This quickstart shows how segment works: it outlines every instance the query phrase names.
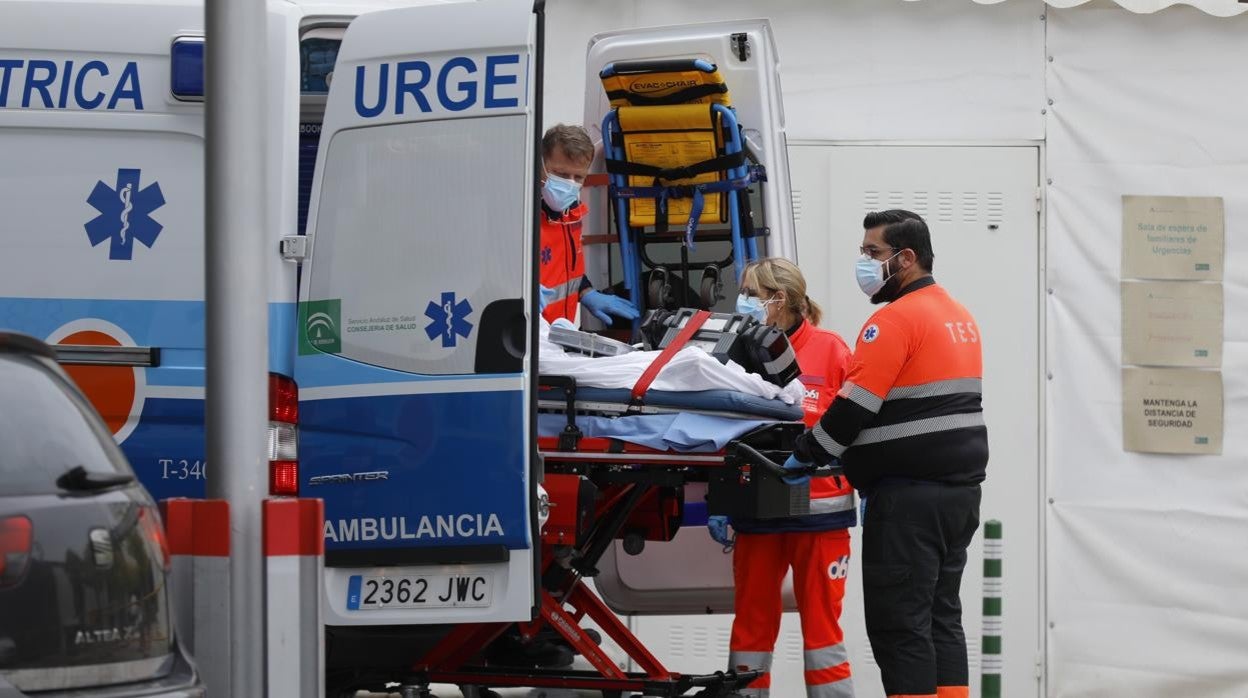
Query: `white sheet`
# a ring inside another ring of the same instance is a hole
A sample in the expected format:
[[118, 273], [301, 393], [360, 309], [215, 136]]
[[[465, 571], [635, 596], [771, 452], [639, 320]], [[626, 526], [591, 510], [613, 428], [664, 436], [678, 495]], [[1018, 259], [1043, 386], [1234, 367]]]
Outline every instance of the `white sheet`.
[[[660, 372], [649, 389], [659, 391], [695, 391], [725, 389], [756, 395], [768, 399], [779, 399], [790, 405], [796, 404], [804, 397], [804, 387], [796, 379], [782, 389], [745, 370], [733, 361], [723, 364], [698, 347], [686, 347], [677, 353]], [[567, 352], [561, 347], [549, 341], [550, 324], [542, 317], [539, 332], [539, 374], [544, 375], [566, 375], [575, 377], [579, 385], [602, 388], [631, 388], [649, 365], [659, 355], [660, 351], [640, 351], [618, 356], [593, 358]]]

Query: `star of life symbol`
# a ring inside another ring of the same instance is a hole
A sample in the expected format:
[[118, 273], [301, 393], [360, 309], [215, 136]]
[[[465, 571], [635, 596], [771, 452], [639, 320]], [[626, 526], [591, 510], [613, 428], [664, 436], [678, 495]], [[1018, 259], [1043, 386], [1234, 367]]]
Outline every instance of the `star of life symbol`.
[[430, 341], [441, 336], [441, 343], [444, 348], [455, 347], [459, 337], [468, 338], [474, 325], [466, 320], [473, 310], [467, 298], [456, 302], [455, 292], [442, 292], [440, 302], [429, 301], [424, 315], [432, 321], [424, 328]]
[[166, 203], [158, 183], [154, 182], [144, 188], [140, 188], [141, 169], [118, 169], [115, 187], [111, 187], [99, 180], [86, 202], [100, 212], [98, 216], [84, 225], [85, 229], [92, 247], [97, 246], [106, 240], [110, 241], [109, 258], [115, 260], [132, 260], [135, 239], [151, 248], [164, 227], [149, 216]]
[[552, 261], [553, 257], [553, 251], [550, 245], [542, 248], [540, 255], [541, 264], [546, 265]]
[[877, 325], [872, 324], [867, 326], [864, 330], [862, 336], [863, 341], [869, 343], [873, 342], [879, 335], [879, 329]]

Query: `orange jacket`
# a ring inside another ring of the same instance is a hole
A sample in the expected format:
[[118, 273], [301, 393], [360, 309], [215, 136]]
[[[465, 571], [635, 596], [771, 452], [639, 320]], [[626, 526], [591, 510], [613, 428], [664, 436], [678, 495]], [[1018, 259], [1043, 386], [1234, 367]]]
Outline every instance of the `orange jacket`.
[[542, 203], [539, 257], [539, 280], [541, 285], [556, 292], [553, 299], [549, 301], [542, 314], [550, 322], [562, 317], [575, 322], [581, 292], [590, 286], [584, 275], [585, 264], [582, 248], [582, 225], [589, 208], [584, 204], [579, 203], [561, 214], [552, 211]]
[[988, 455], [987, 434], [982, 412], [982, 335], [970, 312], [927, 276], [904, 289], [901, 296], [875, 313], [865, 324], [859, 336], [849, 374], [834, 401], [816, 426], [798, 439], [798, 457], [823, 463], [839, 457], [853, 486], [867, 490], [884, 477], [974, 485], [984, 479]]
[[[844, 340], [834, 332], [814, 326], [804, 320], [789, 338], [802, 371], [800, 378], [807, 394], [803, 403], [804, 421], [807, 427], [813, 427], [831, 404], [848, 375], [853, 355]], [[810, 491], [812, 513], [854, 512], [853, 488], [845, 478], [836, 479], [827, 477], [811, 478]]]

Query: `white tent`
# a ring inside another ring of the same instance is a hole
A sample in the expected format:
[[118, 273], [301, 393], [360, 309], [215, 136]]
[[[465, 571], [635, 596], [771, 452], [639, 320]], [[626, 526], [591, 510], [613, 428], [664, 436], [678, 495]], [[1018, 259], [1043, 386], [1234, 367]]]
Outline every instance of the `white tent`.
[[[550, 0], [547, 120], [580, 120], [585, 41], [601, 29], [759, 16], [770, 17], [779, 47], [794, 185], [801, 195], [799, 246], [802, 264], [825, 305], [846, 309], [841, 333], [852, 337], [868, 309], [854, 289], [848, 261], [864, 203], [928, 205], [936, 216], [941, 167], [976, 167], [988, 151], [1035, 153], [1021, 172], [1038, 186], [1035, 231], [1016, 251], [988, 243], [959, 247], [963, 215], [933, 223], [938, 279], [949, 284], [977, 314], [1022, 317], [1020, 332], [995, 341], [1020, 343], [985, 387], [989, 429], [1011, 441], [994, 445], [983, 516], [1006, 522], [1005, 696], [1246, 696], [1248, 687], [1248, 428], [1248, 304], [1248, 92], [1243, 72], [1248, 60], [1248, 4], [1229, 0], [1081, 2], [1077, 0], [788, 2], [621, 0]], [[1216, 196], [1225, 206], [1224, 440], [1221, 455], [1165, 456], [1126, 452], [1123, 441], [1121, 261], [1123, 195]], [[877, 695], [868, 656], [852, 623], [848, 629], [862, 695]], [[977, 572], [967, 569], [968, 640], [978, 645]], [[837, 179], [837, 163], [890, 163], [892, 170]], [[871, 176], [885, 184], [841, 206], [844, 188]], [[910, 185], [889, 185], [933, 168], [931, 196]], [[977, 200], [993, 216], [990, 186]], [[1019, 289], [1009, 289], [1009, 273], [1023, 280]], [[805, 171], [829, 178], [816, 186]]]
[[[1225, 17], [1237, 15], [1248, 10], [1248, 6], [1240, 0], [1113, 0], [1117, 5], [1136, 13], [1146, 14], [1156, 12], [1177, 5], [1188, 5], [1199, 9], [1212, 15]], [[1058, 8], [1071, 8], [1099, 0], [1045, 0], [1048, 5]], [[1009, 0], [973, 0], [980, 4], [997, 4]]]

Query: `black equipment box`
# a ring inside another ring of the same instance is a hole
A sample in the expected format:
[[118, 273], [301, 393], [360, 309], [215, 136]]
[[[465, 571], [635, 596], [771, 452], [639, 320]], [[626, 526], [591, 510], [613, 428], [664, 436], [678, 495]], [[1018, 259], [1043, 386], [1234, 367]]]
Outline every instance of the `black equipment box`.
[[[712, 313], [690, 340], [687, 345], [698, 346], [724, 364], [730, 360], [775, 385], [784, 386], [800, 376], [801, 371], [794, 352], [784, 331], [756, 321], [743, 314], [733, 313]], [[689, 308], [683, 308], [675, 311], [653, 310], [647, 314], [641, 326], [641, 331], [648, 349], [662, 349], [668, 346], [698, 310]]]
[[775, 461], [783, 462], [791, 453], [796, 439], [804, 430], [803, 423], [778, 423], [763, 426], [743, 436], [740, 440], [729, 445], [724, 467], [712, 469], [708, 477], [707, 510], [709, 515], [764, 519], [806, 515], [810, 513], [810, 497], [809, 482], [798, 485], [786, 484], [782, 478], [787, 474]]

